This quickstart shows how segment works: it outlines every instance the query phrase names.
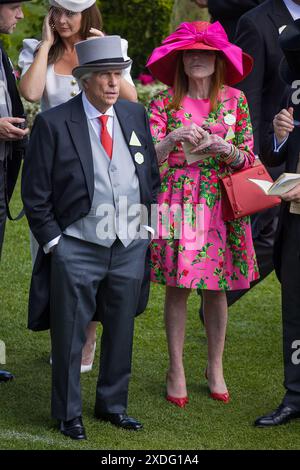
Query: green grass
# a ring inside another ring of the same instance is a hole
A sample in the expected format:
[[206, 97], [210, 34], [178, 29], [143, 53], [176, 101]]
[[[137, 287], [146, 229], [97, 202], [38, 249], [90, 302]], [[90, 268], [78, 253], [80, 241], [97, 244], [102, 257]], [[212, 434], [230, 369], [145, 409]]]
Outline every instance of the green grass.
[[[190, 402], [184, 411], [164, 401], [164, 384], [167, 365], [167, 355], [162, 315], [163, 307], [164, 289], [159, 286], [153, 287], [147, 312], [136, 321], [133, 372], [130, 388], [129, 413], [141, 419], [144, 425], [143, 432], [134, 433], [118, 430], [109, 424], [96, 421], [93, 416], [97, 370], [97, 365], [92, 372], [82, 376], [83, 415], [88, 437], [88, 441], [79, 443], [69, 440], [56, 431], [56, 424], [50, 417], [50, 368], [48, 361], [50, 347], [48, 332], [34, 333], [26, 330], [28, 285], [31, 267], [27, 224], [24, 219], [18, 223], [8, 223], [5, 246], [0, 271], [0, 338], [7, 344], [7, 368], [16, 374], [15, 382], [0, 385], [0, 449], [228, 449], [298, 449], [300, 445], [300, 420], [274, 429], [255, 429], [252, 424], [256, 417], [278, 405], [284, 392], [282, 385], [281, 323], [280, 316], [280, 287], [273, 274], [231, 309], [224, 362], [226, 379], [233, 400], [228, 406], [210, 400], [204, 378], [206, 359], [206, 339], [197, 315], [199, 300], [196, 294], [190, 297], [185, 352], [185, 364]], [[100, 358], [98, 345], [96, 364]]]

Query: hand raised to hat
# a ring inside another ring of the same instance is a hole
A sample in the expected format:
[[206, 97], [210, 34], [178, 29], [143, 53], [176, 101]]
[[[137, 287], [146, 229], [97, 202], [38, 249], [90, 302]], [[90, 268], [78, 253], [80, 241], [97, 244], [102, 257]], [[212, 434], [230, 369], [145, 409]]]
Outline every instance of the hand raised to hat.
[[102, 31], [95, 28], [90, 28], [89, 33], [93, 34], [91, 35], [93, 36], [90, 36], [86, 39], [94, 39], [96, 37], [104, 37], [104, 33]]
[[47, 45], [49, 48], [53, 45], [54, 41], [54, 25], [52, 17], [51, 10], [50, 10], [48, 14], [46, 16], [43, 23], [42, 34], [42, 43]]
[[208, 4], [207, 0], [191, 0], [195, 3], [201, 8], [206, 8]]
[[274, 118], [273, 123], [275, 135], [278, 144], [279, 144], [285, 140], [294, 129], [293, 113], [293, 109], [294, 108], [290, 107], [287, 109], [282, 109]]

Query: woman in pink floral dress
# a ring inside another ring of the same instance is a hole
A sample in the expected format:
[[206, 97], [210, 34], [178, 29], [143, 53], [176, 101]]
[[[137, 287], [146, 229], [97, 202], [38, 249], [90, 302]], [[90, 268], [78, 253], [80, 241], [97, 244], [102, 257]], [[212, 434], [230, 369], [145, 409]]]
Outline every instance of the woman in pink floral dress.
[[206, 373], [211, 397], [227, 403], [230, 398], [223, 374], [222, 359], [226, 332], [227, 314], [226, 290], [247, 289], [251, 281], [259, 277], [252, 240], [250, 222], [248, 217], [225, 223], [222, 218], [222, 199], [220, 187], [220, 177], [228, 172], [237, 171], [253, 165], [254, 161], [252, 131], [247, 102], [243, 92], [229, 86], [240, 81], [252, 70], [252, 59], [230, 43], [220, 23], [193, 22], [183, 23], [152, 54], [147, 65], [154, 76], [171, 87], [157, 95], [150, 104], [150, 123], [159, 163], [166, 163], [161, 172], [161, 188], [159, 196], [159, 220], [157, 235], [152, 244], [152, 281], [166, 285], [165, 318], [170, 364], [167, 376], [167, 400], [181, 407], [188, 401], [183, 359], [187, 299], [191, 289], [202, 289], [205, 315], [205, 324], [208, 341], [208, 361]]

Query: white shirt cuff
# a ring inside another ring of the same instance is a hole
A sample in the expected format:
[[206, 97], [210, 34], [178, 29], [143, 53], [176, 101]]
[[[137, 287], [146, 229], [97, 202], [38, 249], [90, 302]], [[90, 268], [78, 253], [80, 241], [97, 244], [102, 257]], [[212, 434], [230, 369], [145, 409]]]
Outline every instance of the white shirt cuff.
[[61, 237], [61, 234], [43, 246], [44, 253], [46, 254], [50, 253], [52, 247], [58, 244]]
[[288, 137], [287, 137], [279, 144], [278, 145], [278, 141], [277, 141], [275, 133], [274, 134], [274, 152], [279, 152], [279, 151], [284, 144], [285, 144], [288, 139]]

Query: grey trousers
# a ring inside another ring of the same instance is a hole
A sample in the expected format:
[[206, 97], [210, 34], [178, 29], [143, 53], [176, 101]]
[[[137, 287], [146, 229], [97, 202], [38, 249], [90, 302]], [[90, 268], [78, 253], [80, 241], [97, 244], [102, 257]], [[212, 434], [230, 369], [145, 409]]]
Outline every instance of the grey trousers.
[[86, 339], [86, 330], [98, 307], [101, 314], [101, 321], [103, 328], [101, 343], [100, 366], [96, 392], [96, 407], [97, 412], [122, 413], [127, 409], [128, 388], [131, 371], [131, 365], [134, 321], [145, 265], [145, 258], [149, 243], [149, 240], [134, 240], [126, 249], [118, 239], [110, 248], [104, 247], [64, 235], [51, 255], [50, 308], [50, 326], [52, 346], [52, 416], [60, 420], [70, 420], [82, 414], [80, 382], [80, 372], [82, 349]]
[[4, 176], [3, 161], [0, 161], [0, 260], [1, 258], [2, 246], [3, 244], [5, 228], [6, 220], [6, 206], [5, 202], [4, 183]]

